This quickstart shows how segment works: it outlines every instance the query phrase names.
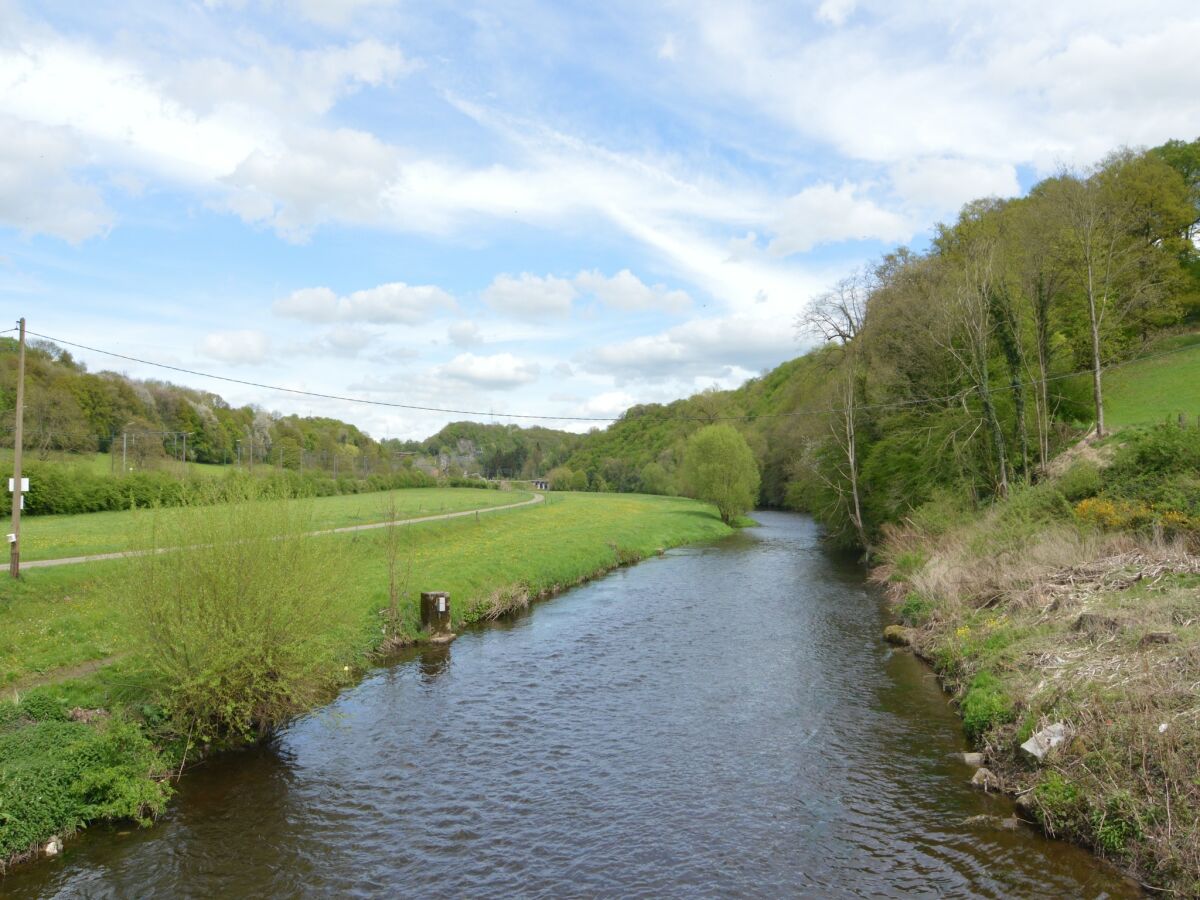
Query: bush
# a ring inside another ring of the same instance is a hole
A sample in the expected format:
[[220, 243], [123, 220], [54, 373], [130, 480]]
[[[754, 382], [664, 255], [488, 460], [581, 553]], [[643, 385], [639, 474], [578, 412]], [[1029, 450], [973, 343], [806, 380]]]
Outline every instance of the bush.
[[[313, 497], [417, 487], [434, 487], [438, 481], [419, 470], [405, 469], [389, 475], [373, 475], [365, 479], [346, 477], [335, 479], [319, 471], [298, 472], [285, 470], [255, 477], [235, 469], [219, 478], [183, 478], [168, 470], [142, 470], [119, 475], [100, 474], [81, 466], [30, 461], [23, 466], [23, 476], [30, 478], [30, 489], [26, 496], [26, 515], [64, 515], [128, 509], [132, 507], [173, 506], [203, 502], [214, 503], [229, 498], [235, 499], [252, 485], [262, 494], [272, 496]], [[483, 487], [487, 483], [476, 480], [456, 479], [453, 486]], [[5, 482], [12, 475], [10, 466], [0, 472]]]
[[44, 693], [34, 692], [24, 696], [19, 705], [19, 711], [24, 717], [36, 721], [64, 721], [68, 718], [64, 703], [59, 700]]
[[991, 673], [981, 672], [973, 678], [962, 701], [961, 708], [966, 733], [972, 741], [977, 741], [993, 727], [1012, 721], [1014, 714], [1013, 700], [1002, 690], [999, 680]]
[[89, 821], [134, 819], [144, 824], [164, 808], [171, 789], [163, 780], [167, 766], [136, 725], [113, 719], [99, 728], [74, 722], [44, 721], [0, 733], [0, 873], [6, 859], [30, 850], [53, 834], [68, 834]]
[[906, 625], [916, 627], [923, 625], [928, 621], [932, 613], [933, 603], [916, 592], [909, 592], [898, 611], [899, 618]]
[[1075, 503], [1098, 494], [1102, 488], [1102, 481], [1100, 469], [1092, 462], [1085, 460], [1078, 460], [1058, 479], [1057, 485], [1060, 491], [1068, 501]]
[[311, 528], [311, 504], [261, 496], [261, 488], [250, 485], [241, 497], [221, 505], [192, 505], [179, 515], [150, 517], [149, 533], [139, 545], [166, 551], [141, 555], [132, 560], [124, 583], [116, 586], [139, 613], [142, 652], [163, 695], [163, 703], [181, 733], [195, 729], [201, 740], [250, 738], [267, 731], [318, 702], [340, 677], [329, 642], [336, 629], [327, 598], [338, 589], [344, 573], [343, 557], [331, 540], [307, 535]]

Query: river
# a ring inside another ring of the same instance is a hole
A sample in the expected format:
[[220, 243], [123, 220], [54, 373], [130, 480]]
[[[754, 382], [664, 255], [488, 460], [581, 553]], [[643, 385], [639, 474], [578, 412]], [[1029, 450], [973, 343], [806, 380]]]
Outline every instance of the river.
[[496, 626], [467, 631], [451, 647], [404, 655], [258, 749], [216, 758], [185, 777], [170, 811], [154, 829], [94, 828], [69, 844], [62, 858], [14, 871], [0, 886], [4, 895], [73, 897], [426, 896], [784, 896], [1135, 897], [1128, 883], [1080, 850], [1023, 828], [1013, 833], [963, 824], [971, 815], [1011, 815], [1011, 804], [968, 788], [971, 770], [950, 755], [965, 748], [959, 722], [926, 667], [881, 642], [884, 610], [858, 568], [823, 551], [811, 520], [783, 513], [758, 513], [761, 526], [708, 546], [678, 550], [584, 586]]

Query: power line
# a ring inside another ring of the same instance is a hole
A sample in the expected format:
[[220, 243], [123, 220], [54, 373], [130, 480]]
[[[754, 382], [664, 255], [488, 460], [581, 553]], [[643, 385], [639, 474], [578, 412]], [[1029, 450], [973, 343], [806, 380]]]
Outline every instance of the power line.
[[325, 393], [254, 382], [146, 360], [29, 331], [28, 333], [54, 342], [136, 363], [235, 384], [297, 395], [359, 404], [456, 415], [482, 416], [495, 415], [510, 418], [565, 421], [581, 421], [614, 422], [618, 417], [591, 417], [498, 413], [424, 406]]
[[[261, 383], [160, 363], [81, 344], [27, 330], [28, 334], [61, 344], [139, 364], [250, 387], [297, 395], [373, 406], [479, 417], [496, 416], [517, 419], [555, 421], [615, 422], [623, 417], [597, 417], [538, 414], [513, 414], [424, 406], [318, 392]], [[822, 409], [726, 416], [671, 416], [679, 421], [749, 421], [772, 418], [796, 418], [844, 413], [843, 408]], [[925, 397], [874, 404], [855, 405], [854, 411], [877, 411], [947, 403], [960, 400], [971, 392], [970, 388], [940, 397]], [[1104, 371], [1196, 349], [1198, 345], [1193, 344], [1130, 359], [1104, 367]], [[994, 393], [1014, 390], [1018, 387], [1033, 387], [1043, 382], [1042, 378], [1014, 383], [1008, 382], [993, 388]], [[1092, 374], [1090, 368], [1047, 377], [1046, 384]]]

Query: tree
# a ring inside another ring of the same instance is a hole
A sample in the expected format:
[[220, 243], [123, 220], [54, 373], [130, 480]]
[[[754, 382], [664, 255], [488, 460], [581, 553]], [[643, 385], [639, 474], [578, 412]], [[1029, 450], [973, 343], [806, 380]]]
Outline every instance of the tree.
[[560, 466], [551, 470], [546, 477], [549, 482], [551, 490], [560, 491], [564, 491], [571, 490], [574, 473], [568, 468]]
[[684, 482], [690, 496], [715, 504], [723, 521], [729, 525], [741, 514], [751, 509], [757, 498], [760, 480], [757, 463], [749, 446], [742, 435], [730, 425], [709, 425], [694, 433], [687, 442], [682, 469]]
[[650, 494], [668, 494], [670, 490], [670, 480], [665, 468], [659, 462], [651, 461], [642, 467], [640, 474], [642, 492]]
[[1064, 242], [1070, 266], [1086, 303], [1090, 333], [1093, 398], [1097, 435], [1105, 434], [1102, 381], [1102, 340], [1107, 329], [1118, 325], [1132, 310], [1153, 305], [1169, 293], [1169, 281], [1179, 273], [1162, 245], [1165, 236], [1180, 234], [1187, 226], [1187, 189], [1181, 175], [1157, 157], [1137, 156], [1127, 151], [1115, 154], [1084, 178], [1066, 176], [1059, 178], [1056, 197], [1064, 225]]
[[798, 324], [800, 330], [817, 334], [825, 341], [836, 346], [837, 351], [831, 358], [835, 367], [835, 419], [831, 424], [831, 437], [838, 447], [845, 464], [835, 466], [839, 481], [828, 480], [830, 487], [841, 497], [845, 498], [848, 515], [860, 545], [869, 554], [870, 546], [863, 517], [859, 481], [858, 417], [860, 384], [865, 378], [863, 355], [858, 338], [865, 322], [868, 300], [872, 287], [870, 275], [864, 270], [839, 282], [834, 289], [816, 298]]

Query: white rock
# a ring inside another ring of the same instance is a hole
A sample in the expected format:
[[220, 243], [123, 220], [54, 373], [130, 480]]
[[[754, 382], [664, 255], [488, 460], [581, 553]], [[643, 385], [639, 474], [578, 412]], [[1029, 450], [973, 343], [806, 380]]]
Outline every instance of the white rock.
[[1063, 722], [1055, 723], [1036, 733], [1028, 740], [1021, 745], [1021, 749], [1025, 751], [1038, 760], [1041, 761], [1050, 750], [1064, 742], [1068, 735], [1067, 727]]
[[1159, 725], [1158, 730], [1160, 734], [1165, 733], [1169, 727], [1167, 723], [1163, 723]]
[[53, 857], [58, 855], [62, 849], [62, 840], [57, 836], [52, 836], [43, 847], [43, 854], [48, 857]]

